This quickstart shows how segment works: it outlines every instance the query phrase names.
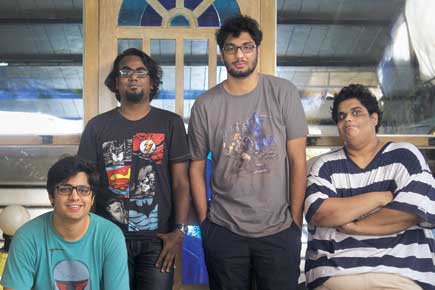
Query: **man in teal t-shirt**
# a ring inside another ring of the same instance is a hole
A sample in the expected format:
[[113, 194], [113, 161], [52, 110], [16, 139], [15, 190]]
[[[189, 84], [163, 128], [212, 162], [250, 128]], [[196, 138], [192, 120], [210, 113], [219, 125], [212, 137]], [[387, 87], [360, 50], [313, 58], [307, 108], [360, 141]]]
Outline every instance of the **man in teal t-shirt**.
[[38, 217], [22, 226], [17, 232], [13, 239], [1, 284], [7, 289], [24, 290], [61, 290], [65, 289], [84, 290], [129, 290], [127, 256], [124, 237], [120, 229], [112, 223], [89, 212], [93, 203], [95, 190], [98, 186], [98, 174], [93, 165], [78, 157], [71, 157], [62, 158], [52, 166], [48, 172], [47, 187], [49, 198], [54, 210]]

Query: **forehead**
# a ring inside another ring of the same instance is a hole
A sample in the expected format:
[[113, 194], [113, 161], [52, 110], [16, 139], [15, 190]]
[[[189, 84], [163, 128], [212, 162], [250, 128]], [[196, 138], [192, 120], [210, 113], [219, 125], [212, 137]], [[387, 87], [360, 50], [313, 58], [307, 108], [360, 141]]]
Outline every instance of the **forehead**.
[[356, 98], [352, 98], [341, 102], [338, 107], [338, 112], [344, 112], [349, 111], [353, 109], [358, 108], [366, 109], [364, 105], [357, 99]]
[[236, 45], [250, 42], [254, 42], [253, 38], [251, 36], [248, 32], [241, 32], [239, 36], [238, 37], [232, 36], [234, 35], [229, 35], [225, 41], [225, 44], [236, 44]]
[[61, 183], [66, 184], [78, 185], [80, 184], [83, 185], [88, 185], [88, 175], [84, 172], [78, 172], [77, 174], [69, 178], [64, 182]]
[[145, 67], [145, 66], [140, 57], [134, 55], [130, 55], [122, 58], [119, 64], [119, 68], [128, 67], [132, 68]]

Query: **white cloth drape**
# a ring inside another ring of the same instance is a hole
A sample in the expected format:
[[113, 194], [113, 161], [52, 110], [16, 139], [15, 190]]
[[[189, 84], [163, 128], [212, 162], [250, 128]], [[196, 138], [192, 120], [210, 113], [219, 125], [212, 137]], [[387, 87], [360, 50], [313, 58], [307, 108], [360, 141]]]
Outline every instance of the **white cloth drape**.
[[423, 81], [431, 79], [435, 77], [435, 1], [431, 0], [407, 0], [405, 8], [405, 15], [408, 27], [411, 43], [418, 60], [420, 71], [420, 76]]

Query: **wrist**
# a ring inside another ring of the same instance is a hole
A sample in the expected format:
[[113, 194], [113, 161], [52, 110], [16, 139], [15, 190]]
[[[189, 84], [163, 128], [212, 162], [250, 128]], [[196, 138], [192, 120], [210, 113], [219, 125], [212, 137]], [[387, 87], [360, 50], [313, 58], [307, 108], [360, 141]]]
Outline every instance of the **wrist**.
[[180, 232], [184, 237], [187, 234], [188, 230], [188, 226], [186, 224], [182, 223], [178, 224], [176, 224], [175, 227], [175, 231]]

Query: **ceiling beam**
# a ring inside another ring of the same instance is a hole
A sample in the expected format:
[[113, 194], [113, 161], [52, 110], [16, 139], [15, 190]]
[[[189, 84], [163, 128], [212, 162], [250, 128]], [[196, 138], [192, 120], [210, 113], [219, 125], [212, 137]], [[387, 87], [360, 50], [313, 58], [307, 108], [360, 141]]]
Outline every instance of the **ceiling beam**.
[[341, 57], [333, 56], [335, 57], [325, 56], [301, 56], [303, 57], [295, 56], [277, 56], [277, 66], [298, 66], [302, 67], [307, 66], [316, 67], [370, 67], [377, 66], [380, 60], [372, 58], [368, 58], [364, 55], [357, 55], [350, 57]]
[[309, 15], [296, 15], [292, 14], [278, 13], [277, 20], [277, 25], [338, 25], [361, 26], [390, 26], [395, 19], [389, 19], [352, 17], [345, 17], [335, 18], [328, 15], [323, 16], [319, 14]]
[[6, 62], [10, 66], [82, 66], [82, 54], [37, 54], [33, 55], [25, 54], [9, 54], [7, 55], [0, 55], [0, 62]]
[[[367, 58], [367, 56], [337, 57], [317, 56], [278, 56], [277, 61], [277, 66], [322, 67], [335, 67], [339, 66], [346, 67], [363, 67], [361, 66], [372, 67], [378, 65], [379, 60], [371, 58]], [[25, 65], [38, 66], [82, 66], [82, 54], [51, 54], [37, 55], [20, 55], [0, 55], [0, 62], [6, 62], [11, 66], [21, 66]], [[207, 66], [208, 62], [208, 56], [186, 56], [184, 62], [186, 66]], [[167, 65], [169, 66], [174, 65], [175, 56], [171, 55], [157, 55], [152, 57], [161, 65]], [[218, 65], [223, 65], [219, 57], [218, 61]]]
[[2, 11], [0, 14], [0, 25], [16, 25], [39, 24], [80, 24], [83, 22], [83, 18], [82, 11], [55, 11], [57, 12], [49, 11], [32, 11], [32, 13], [27, 13], [23, 12], [18, 14], [13, 12], [9, 13]]

